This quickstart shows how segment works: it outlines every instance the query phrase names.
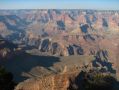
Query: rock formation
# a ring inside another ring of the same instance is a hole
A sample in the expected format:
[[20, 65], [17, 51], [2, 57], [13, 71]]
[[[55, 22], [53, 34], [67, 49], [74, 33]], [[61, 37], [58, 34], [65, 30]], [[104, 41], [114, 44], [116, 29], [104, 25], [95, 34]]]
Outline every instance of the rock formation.
[[[0, 36], [4, 39], [0, 39], [0, 59], [6, 57], [8, 57], [13, 54], [10, 52], [15, 52], [15, 54], [17, 50], [18, 49], [22, 49], [24, 53], [22, 54], [27, 55], [21, 60], [24, 64], [23, 60], [27, 60], [28, 59], [32, 61], [35, 57], [35, 61], [40, 56], [53, 56], [57, 57], [64, 56], [62, 57], [71, 56], [76, 56], [74, 57], [81, 56], [95, 56], [96, 58], [96, 62], [93, 62], [96, 68], [101, 69], [101, 71], [109, 70], [110, 71], [115, 72], [118, 77], [119, 75], [119, 64], [118, 66], [119, 54], [119, 11], [108, 11], [86, 10], [54, 10], [50, 9], [52, 10], [0, 10]], [[16, 89], [17, 90], [21, 90], [19, 89], [28, 90], [36, 90], [41, 88], [45, 90], [65, 90], [69, 84], [69, 77], [76, 76], [80, 71], [76, 70], [77, 74], [76, 72], [75, 74], [75, 69], [73, 74], [66, 72], [69, 67], [67, 67], [68, 63], [63, 71], [63, 74], [52, 75], [48, 77], [46, 75], [46, 79], [42, 78], [41, 79], [37, 78], [37, 80], [34, 78], [30, 80], [26, 80], [26, 81], [22, 83], [28, 84], [30, 86], [29, 89], [25, 89], [29, 87], [20, 84]], [[42, 67], [46, 65], [43, 64], [43, 66], [30, 70], [36, 73], [34, 70], [42, 70], [46, 71], [50, 70], [52, 71], [47, 74], [51, 73], [56, 74], [56, 69], [55, 69], [51, 67]], [[27, 73], [23, 73], [25, 77], [26, 76], [33, 77]], [[18, 45], [18, 48], [14, 48], [15, 46], [12, 47], [13, 44]], [[115, 68], [116, 72], [111, 69], [110, 67], [111, 67]], [[60, 67], [60, 66], [56, 65], [56, 67]], [[50, 82], [50, 78], [53, 78], [51, 79], [51, 84]], [[61, 68], [58, 70], [60, 71], [62, 69]], [[40, 74], [37, 71], [38, 75]], [[73, 61], [72, 63], [69, 63], [72, 65]], [[34, 86], [30, 85], [33, 84]], [[61, 66], [65, 64], [61, 63], [63, 64]], [[43, 88], [46, 87], [46, 89]], [[12, 45], [10, 44], [13, 43]]]

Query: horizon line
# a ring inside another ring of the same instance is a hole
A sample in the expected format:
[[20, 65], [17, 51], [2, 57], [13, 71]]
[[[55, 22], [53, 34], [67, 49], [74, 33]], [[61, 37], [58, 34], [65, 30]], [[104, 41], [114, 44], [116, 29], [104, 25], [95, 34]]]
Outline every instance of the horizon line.
[[87, 10], [100, 11], [119, 11], [119, 9], [89, 9], [75, 8], [8, 8], [10, 9], [4, 8], [0, 8], [0, 10]]

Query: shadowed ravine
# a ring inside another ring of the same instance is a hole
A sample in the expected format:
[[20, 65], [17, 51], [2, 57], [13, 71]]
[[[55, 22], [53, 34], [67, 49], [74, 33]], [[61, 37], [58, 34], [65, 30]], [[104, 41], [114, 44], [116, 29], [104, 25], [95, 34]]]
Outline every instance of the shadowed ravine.
[[24, 78], [20, 75], [24, 72], [28, 72], [33, 68], [39, 66], [45, 67], [46, 68], [52, 66], [54, 63], [59, 62], [59, 58], [58, 57], [48, 56], [40, 56], [25, 54], [27, 55], [21, 56], [17, 56], [10, 60], [6, 61], [3, 62], [3, 64], [7, 70], [13, 73], [14, 75], [15, 81], [19, 81], [18, 82], [23, 80], [26, 78]]

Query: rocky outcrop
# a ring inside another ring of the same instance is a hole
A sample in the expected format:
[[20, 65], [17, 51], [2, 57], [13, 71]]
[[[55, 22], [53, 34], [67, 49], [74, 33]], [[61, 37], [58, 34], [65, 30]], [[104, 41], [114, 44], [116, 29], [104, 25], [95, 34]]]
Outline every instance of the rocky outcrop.
[[73, 72], [71, 73], [68, 74], [68, 73], [58, 75], [45, 77], [40, 79], [34, 79], [28, 80], [24, 82], [19, 84], [16, 88], [15, 90], [67, 90], [67, 89], [69, 86], [69, 81], [70, 83], [69, 78], [74, 77], [79, 73], [77, 72]]
[[[20, 83], [16, 86], [15, 90], [68, 90], [68, 88], [70, 84], [70, 79], [77, 76], [79, 74], [83, 67], [82, 68], [80, 67], [76, 67], [76, 66], [72, 68], [71, 67], [69, 71], [68, 69], [68, 68], [69, 67], [65, 66], [62, 72], [58, 74], [50, 75], [45, 77], [37, 78], [32, 78]], [[91, 65], [90, 68], [92, 68]], [[72, 69], [72, 72], [69, 72], [71, 71]]]
[[[70, 66], [69, 68], [70, 64], [65, 65], [61, 72], [56, 74], [52, 74], [48, 76], [46, 76], [39, 78], [41, 77], [32, 78], [20, 83], [16, 86], [15, 90], [73, 90], [68, 88], [71, 86], [72, 86], [76, 88], [76, 84], [75, 86], [72, 82], [76, 83], [76, 82], [80, 81], [79, 76], [80, 75], [82, 71], [91, 72], [98, 73], [100, 72], [102, 74], [108, 74], [106, 75], [110, 74], [115, 75], [115, 73], [111, 71], [108, 70], [110, 70], [109, 68], [114, 71], [116, 69], [113, 69], [111, 65], [113, 65], [110, 62], [101, 60], [98, 59], [97, 61], [97, 58], [97, 57], [101, 55], [96, 55], [93, 61], [94, 62], [88, 62], [84, 64], [85, 61], [88, 61], [86, 60], [81, 62], [80, 61], [80, 65], [78, 64], [79, 65], [74, 65], [74, 64]], [[99, 67], [101, 68], [95, 66], [94, 63], [96, 63], [96, 66], [98, 61], [98, 66], [99, 64], [101, 65], [103, 65]], [[63, 65], [59, 63], [58, 65], [61, 66], [59, 65]], [[100, 52], [101, 53], [104, 51]], [[102, 57], [104, 57], [103, 55]], [[70, 62], [70, 59], [69, 60]], [[75, 63], [75, 60], [74, 61]], [[72, 80], [74, 81], [71, 81]]]

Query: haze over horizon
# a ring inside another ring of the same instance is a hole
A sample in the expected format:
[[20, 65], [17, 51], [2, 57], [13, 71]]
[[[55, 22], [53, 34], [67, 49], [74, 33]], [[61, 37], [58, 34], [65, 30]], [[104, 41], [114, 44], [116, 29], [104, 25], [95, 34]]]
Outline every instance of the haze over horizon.
[[103, 10], [119, 10], [119, 0], [71, 0], [73, 1], [65, 0], [59, 0], [61, 1], [55, 0], [18, 0], [20, 1], [16, 0], [0, 0], [0, 9], [88, 9]]

